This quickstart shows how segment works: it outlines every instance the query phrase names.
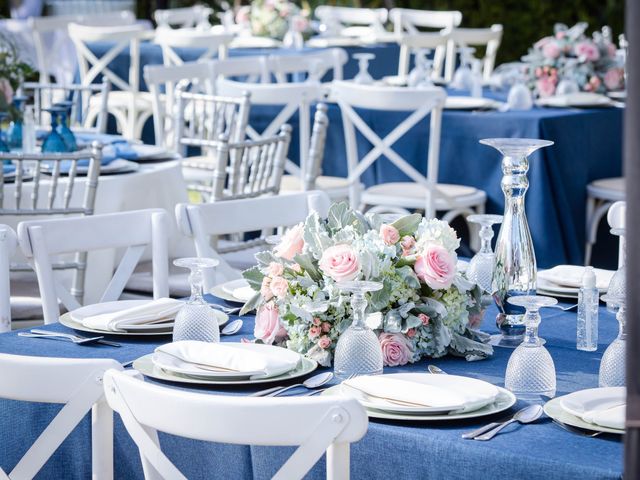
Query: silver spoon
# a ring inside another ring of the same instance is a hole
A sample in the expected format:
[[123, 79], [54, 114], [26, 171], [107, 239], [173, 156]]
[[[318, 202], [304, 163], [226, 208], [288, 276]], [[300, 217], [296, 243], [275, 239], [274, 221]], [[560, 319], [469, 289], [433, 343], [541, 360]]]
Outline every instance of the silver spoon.
[[535, 421], [540, 418], [543, 412], [542, 405], [535, 404], [527, 407], [519, 411], [509, 420], [503, 423], [487, 433], [474, 437], [474, 440], [487, 441], [491, 439], [504, 428], [512, 423], [517, 422], [523, 424], [527, 424]]
[[251, 396], [276, 396], [284, 392], [297, 387], [304, 387], [310, 389], [315, 389], [329, 382], [334, 376], [332, 372], [323, 372], [306, 379], [303, 383], [286, 386], [280, 386], [260, 391], [250, 395]]
[[224, 326], [220, 333], [222, 335], [232, 335], [236, 333], [241, 329], [243, 325], [243, 321], [240, 319], [238, 319], [231, 322]]
[[442, 374], [446, 375], [447, 373], [438, 367], [434, 365], [428, 365], [428, 369], [429, 373], [434, 374]]

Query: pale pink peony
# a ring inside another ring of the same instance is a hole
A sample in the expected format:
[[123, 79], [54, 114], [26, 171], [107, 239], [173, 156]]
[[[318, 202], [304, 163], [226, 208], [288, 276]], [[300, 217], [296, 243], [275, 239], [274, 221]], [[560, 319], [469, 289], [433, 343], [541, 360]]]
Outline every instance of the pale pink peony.
[[277, 262], [271, 262], [269, 265], [268, 272], [270, 276], [274, 277], [283, 275], [284, 271], [284, 268], [282, 264]]
[[270, 302], [263, 305], [258, 309], [255, 320], [254, 336], [267, 344], [272, 344], [276, 339], [285, 337], [287, 334], [280, 321], [279, 316], [279, 311], [277, 306], [274, 302]]
[[391, 225], [383, 224], [380, 229], [380, 233], [381, 237], [385, 244], [389, 245], [393, 245], [397, 243], [400, 239], [399, 233], [397, 229]]
[[284, 298], [286, 296], [288, 289], [288, 284], [287, 280], [282, 277], [273, 277], [270, 283], [270, 288], [273, 295], [280, 299]]
[[357, 277], [360, 271], [360, 264], [356, 252], [348, 245], [344, 244], [340, 244], [328, 248], [324, 252], [319, 262], [319, 266], [323, 273], [330, 277], [337, 282], [341, 282], [353, 280]]
[[552, 96], [555, 92], [556, 84], [553, 78], [549, 77], [541, 77], [536, 83], [536, 87], [540, 97], [547, 97]]
[[597, 47], [593, 42], [589, 41], [583, 41], [576, 44], [574, 48], [575, 55], [587, 61], [595, 61], [599, 59], [600, 55], [599, 51]]
[[413, 357], [413, 351], [411, 342], [403, 335], [399, 333], [381, 333], [378, 338], [381, 346], [383, 357], [383, 362], [385, 366], [393, 367], [407, 364]]
[[419, 313], [418, 317], [421, 321], [423, 326], [427, 326], [428, 325], [430, 321], [430, 317], [423, 313]]
[[261, 287], [260, 292], [263, 298], [267, 301], [274, 297], [270, 287], [271, 282], [271, 278], [267, 276], [263, 277], [263, 278]]
[[429, 245], [422, 254], [417, 257], [414, 269], [417, 276], [421, 280], [434, 290], [441, 289], [446, 289], [450, 287], [456, 274], [456, 259], [454, 255], [450, 254], [448, 250], [438, 245]]
[[318, 346], [323, 349], [328, 349], [331, 344], [331, 339], [327, 336], [325, 335], [321, 337], [320, 338], [318, 342]]
[[292, 260], [298, 254], [302, 253], [304, 245], [303, 233], [304, 227], [302, 223], [301, 223], [288, 230], [283, 236], [281, 241], [274, 249], [274, 254], [278, 257], [288, 260]]
[[604, 80], [604, 84], [608, 90], [614, 90], [619, 89], [622, 85], [623, 75], [620, 69], [616, 68], [612, 68], [605, 73]]
[[561, 49], [557, 42], [552, 41], [547, 43], [546, 43], [542, 49], [542, 52], [545, 57], [549, 59], [555, 59], [559, 57], [561, 53]]
[[309, 332], [309, 338], [313, 339], [317, 337], [322, 333], [322, 329], [318, 326], [317, 326], [313, 325], [315, 326], [310, 327]]
[[617, 50], [615, 45], [609, 42], [606, 47], [607, 51], [609, 57], [614, 58], [615, 58], [617, 54]]
[[8, 79], [4, 78], [0, 78], [0, 93], [4, 98], [8, 106], [12, 103], [14, 91]]

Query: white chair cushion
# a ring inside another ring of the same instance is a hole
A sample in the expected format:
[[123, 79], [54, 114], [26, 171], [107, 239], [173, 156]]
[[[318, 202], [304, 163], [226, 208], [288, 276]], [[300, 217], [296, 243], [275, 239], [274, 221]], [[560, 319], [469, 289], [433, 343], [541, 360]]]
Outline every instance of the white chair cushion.
[[[386, 205], [420, 209], [424, 208], [427, 191], [426, 187], [420, 184], [412, 182], [392, 182], [373, 186], [365, 190], [362, 197], [362, 203], [369, 205]], [[480, 205], [486, 201], [486, 196], [485, 192], [469, 186], [450, 184], [438, 184], [438, 189], [450, 197], [455, 198], [461, 207], [466, 207]], [[441, 198], [436, 198], [436, 210], [447, 210], [452, 208], [446, 200]]]
[[591, 183], [587, 186], [587, 189], [589, 196], [612, 201], [625, 200], [625, 181], [623, 177], [618, 177], [616, 178], [608, 178], [596, 180]]

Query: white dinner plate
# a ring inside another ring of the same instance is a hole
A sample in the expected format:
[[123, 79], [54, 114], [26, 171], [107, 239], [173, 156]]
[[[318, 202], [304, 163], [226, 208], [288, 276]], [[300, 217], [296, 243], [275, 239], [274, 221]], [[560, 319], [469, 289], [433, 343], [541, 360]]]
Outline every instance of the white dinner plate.
[[572, 287], [565, 287], [557, 285], [542, 278], [537, 278], [537, 287], [536, 292], [541, 295], [558, 296], [566, 298], [577, 298], [579, 289]]
[[539, 106], [557, 108], [567, 108], [572, 107], [577, 108], [600, 107], [605, 107], [612, 106], [612, 101], [608, 96], [592, 93], [582, 92], [572, 94], [552, 96], [538, 99], [537, 104]]
[[492, 99], [466, 96], [447, 96], [445, 102], [444, 109], [457, 110], [493, 109], [499, 108], [500, 103]]
[[211, 385], [248, 385], [278, 382], [282, 382], [307, 375], [315, 370], [318, 365], [315, 361], [305, 357], [301, 357], [301, 361], [296, 368], [286, 373], [273, 377], [257, 379], [239, 378], [198, 378], [164, 370], [155, 365], [152, 360], [153, 354], [149, 354], [136, 359], [133, 364], [133, 368], [137, 370], [146, 376], [160, 380], [188, 384]]
[[231, 295], [233, 295], [234, 291], [239, 288], [248, 287], [249, 285], [248, 281], [244, 279], [236, 279], [238, 280], [234, 280], [226, 282], [222, 285], [223, 290], [227, 293]]
[[622, 100], [622, 101], [626, 100], [627, 96], [627, 92], [625, 91], [615, 91], [613, 92], [608, 92], [607, 95], [611, 98], [617, 100]]
[[613, 410], [626, 404], [626, 387], [607, 387], [605, 388], [595, 388], [582, 390], [574, 392], [561, 398], [560, 405], [564, 410], [573, 415], [580, 418], [586, 422], [602, 426], [609, 428], [620, 429], [616, 424], [624, 423], [624, 413], [621, 419], [617, 418]]
[[[231, 284], [234, 282], [238, 282], [238, 280], [233, 280], [215, 286], [210, 289], [209, 293], [217, 297], [230, 302], [238, 303], [243, 304], [247, 301], [237, 297], [234, 294], [235, 289], [228, 291], [230, 288], [229, 284]], [[242, 281], [242, 279], [239, 280]]]
[[[442, 414], [418, 414], [396, 413], [374, 409], [366, 408], [367, 415], [371, 418], [394, 420], [417, 421], [452, 421], [456, 420], [480, 417], [490, 415], [504, 411], [510, 408], [516, 403], [517, 399], [513, 393], [501, 387], [496, 387], [498, 391], [498, 395], [494, 402], [476, 410], [465, 412], [453, 412]], [[321, 395], [338, 396], [342, 396], [340, 385], [336, 385], [324, 391]]]
[[[578, 290], [582, 285], [582, 280], [586, 267], [574, 265], [558, 265], [550, 269], [539, 270], [537, 278], [556, 285], [561, 288], [566, 287], [572, 288]], [[607, 290], [609, 284], [615, 272], [614, 271], [594, 268], [594, 272], [596, 279], [596, 285], [602, 294]]]
[[344, 383], [340, 385], [342, 395], [356, 398], [365, 408], [378, 410], [390, 413], [418, 415], [441, 414], [454, 411], [467, 412], [479, 409], [490, 403], [494, 402], [499, 393], [498, 388], [486, 382], [472, 378], [454, 375], [435, 375], [427, 373], [399, 373], [384, 375], [389, 378], [423, 384], [443, 389], [450, 390], [453, 396], [469, 395], [469, 392], [477, 392], [478, 396], [472, 401], [455, 405], [433, 407], [421, 406], [406, 406], [373, 397]]
[[564, 397], [556, 397], [545, 404], [543, 408], [546, 415], [553, 419], [565, 424], [583, 429], [600, 432], [611, 433], [620, 435], [624, 434], [624, 430], [609, 428], [589, 423], [574, 415], [568, 412], [562, 407], [561, 403]]

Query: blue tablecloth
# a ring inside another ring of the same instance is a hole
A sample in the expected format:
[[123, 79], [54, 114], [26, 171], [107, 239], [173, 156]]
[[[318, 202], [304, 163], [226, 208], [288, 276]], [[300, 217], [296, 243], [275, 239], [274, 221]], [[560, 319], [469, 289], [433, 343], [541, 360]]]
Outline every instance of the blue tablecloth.
[[[433, 479], [539, 479], [543, 480], [620, 478], [622, 470], [622, 443], [620, 437], [612, 435], [588, 438], [569, 433], [545, 418], [531, 426], [512, 426], [488, 443], [460, 439], [460, 434], [502, 417], [498, 415], [473, 420], [446, 422], [402, 422], [371, 420], [366, 436], [352, 447], [352, 479], [418, 478]], [[189, 479], [270, 478], [291, 452], [291, 448], [271, 448], [214, 444], [161, 435], [162, 448]], [[556, 364], [559, 395], [596, 386], [599, 364], [604, 348], [617, 334], [617, 321], [601, 307], [598, 352], [579, 352], [575, 348], [575, 313], [546, 309], [540, 331]], [[3, 433], [0, 445], [0, 467], [8, 472], [59, 408], [50, 405], [1, 400], [0, 405], [0, 429]], [[101, 346], [81, 346], [57, 341], [20, 338], [13, 332], [0, 335], [0, 351], [14, 354], [67, 357], [108, 357], [124, 362], [152, 352], [158, 342], [113, 337], [124, 345], [120, 348]], [[86, 417], [37, 477], [44, 479], [90, 479], [90, 419]], [[502, 386], [507, 360], [512, 350], [496, 349], [493, 358], [473, 363], [451, 357], [395, 368], [386, 368], [385, 372], [425, 372], [428, 363], [434, 363], [450, 373], [467, 375]], [[138, 479], [143, 477], [137, 451], [116, 414], [115, 441], [115, 472], [118, 479]], [[253, 319], [246, 316], [243, 330], [232, 337], [224, 337], [224, 341], [238, 341], [242, 338], [251, 338]], [[226, 395], [246, 394], [251, 389], [217, 389], [202, 387], [194, 390]], [[488, 331], [496, 331], [493, 320], [496, 311], [489, 309], [482, 327]], [[324, 479], [324, 467], [321, 461], [308, 478]], [[63, 331], [69, 330], [58, 324], [46, 328]], [[522, 407], [525, 403], [519, 402], [513, 409]]]
[[[500, 183], [501, 175], [500, 157], [495, 151], [478, 143], [479, 139], [491, 137], [526, 137], [552, 140], [556, 144], [531, 157], [530, 188], [527, 197], [527, 211], [539, 266], [546, 267], [567, 263], [582, 264], [584, 255], [586, 186], [595, 179], [621, 176], [623, 110], [617, 108], [591, 109], [535, 109], [524, 112], [494, 112], [444, 111], [442, 127], [439, 182], [472, 185], [485, 191], [488, 197], [487, 212], [502, 213], [504, 204]], [[328, 131], [323, 172], [327, 175], [347, 176], [347, 168], [342, 120], [337, 105], [329, 105], [330, 126]], [[351, 47], [346, 49], [351, 58], [345, 67], [345, 79], [352, 78], [357, 71], [357, 63], [350, 56], [356, 51], [367, 51], [377, 54], [369, 69], [376, 80], [397, 73], [398, 45], [382, 44], [368, 47]], [[415, 127], [395, 145], [397, 152], [424, 174], [427, 167], [428, 119]], [[404, 175], [384, 157], [372, 166], [363, 178], [366, 185], [407, 179]], [[363, 118], [378, 135], [385, 136], [405, 117], [403, 113], [384, 113], [363, 112]], [[279, 113], [280, 107], [252, 107], [250, 122], [259, 132]], [[162, 54], [160, 46], [146, 43], [141, 45], [141, 65], [162, 63]], [[231, 56], [240, 55], [272, 54], [285, 55], [296, 51], [284, 49], [231, 49]], [[125, 79], [129, 68], [128, 54], [121, 54], [112, 63], [111, 68]], [[295, 116], [291, 122], [294, 128], [289, 158], [299, 160], [297, 121]], [[185, 60], [195, 60], [201, 51], [194, 49], [183, 49], [178, 51]], [[96, 43], [90, 47], [98, 54], [104, 54], [110, 44]], [[150, 121], [144, 133], [146, 143], [154, 143]], [[361, 153], [372, 148], [369, 142], [360, 137], [358, 144]], [[616, 267], [615, 255], [610, 255], [609, 269]]]

